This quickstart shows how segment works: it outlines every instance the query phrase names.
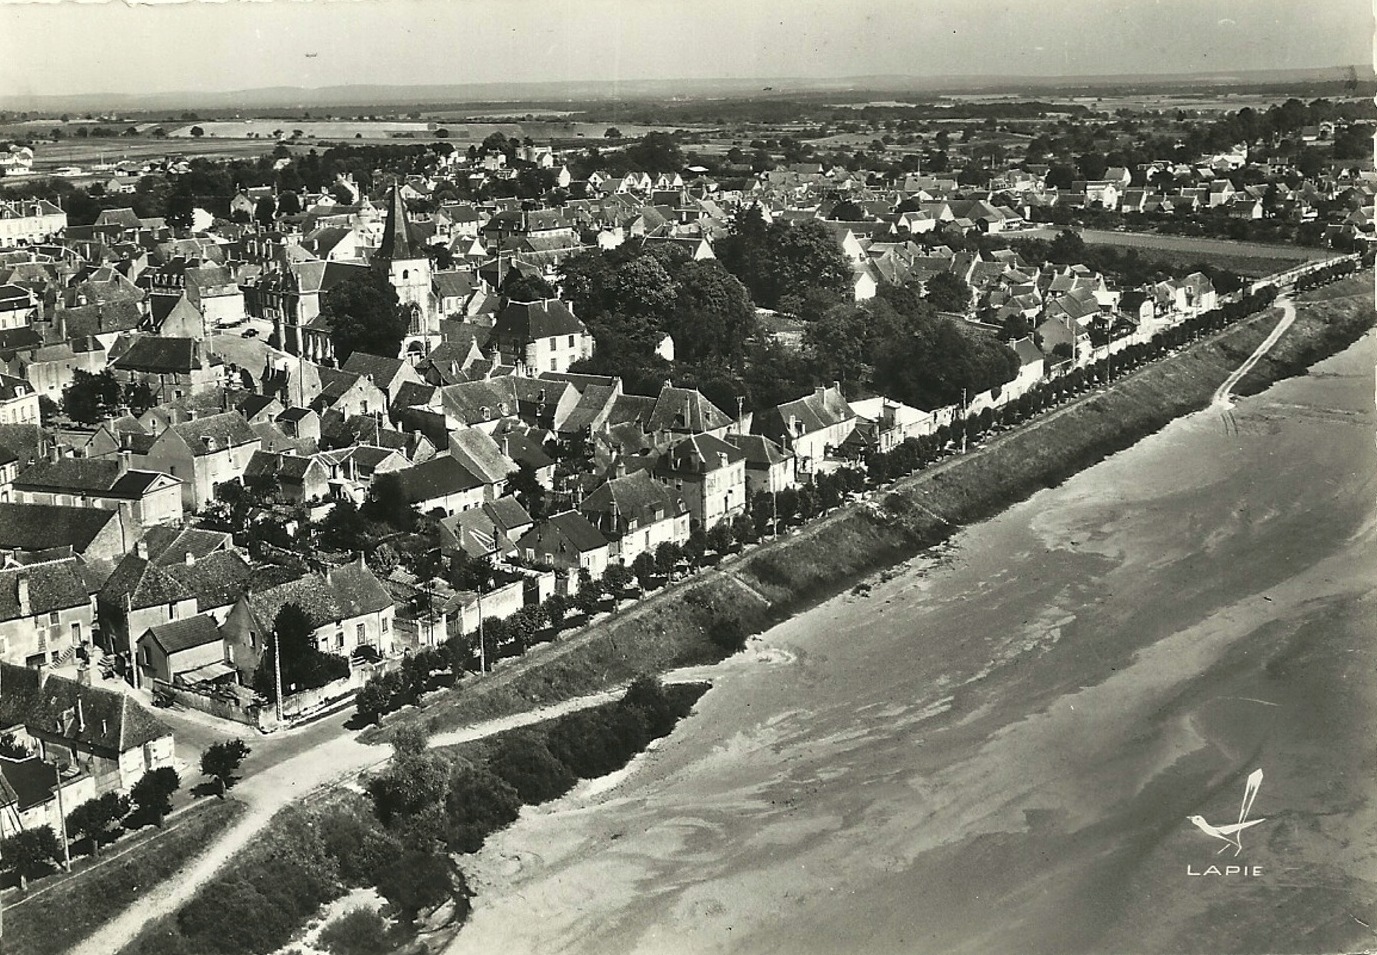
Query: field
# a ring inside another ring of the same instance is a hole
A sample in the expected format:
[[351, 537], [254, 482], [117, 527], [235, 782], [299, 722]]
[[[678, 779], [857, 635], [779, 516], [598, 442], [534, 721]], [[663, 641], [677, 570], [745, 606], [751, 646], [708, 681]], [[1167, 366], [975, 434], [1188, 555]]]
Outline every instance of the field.
[[[1147, 256], [1168, 262], [1190, 264], [1202, 262], [1248, 276], [1261, 276], [1280, 271], [1306, 260], [1331, 258], [1334, 253], [1323, 249], [1299, 246], [1252, 243], [1212, 238], [1084, 229], [1079, 234], [1086, 243], [1138, 248]], [[1062, 230], [1055, 228], [1046, 228], [1012, 233], [1011, 237], [1051, 240]]]
[[[169, 136], [180, 141], [192, 139], [191, 130], [196, 125], [204, 131], [202, 142], [211, 139], [231, 139], [272, 142], [279, 133], [290, 134], [300, 129], [302, 140], [322, 141], [414, 139], [420, 141], [430, 141], [442, 138], [464, 144], [479, 143], [497, 131], [508, 137], [529, 138], [539, 144], [555, 139], [587, 138], [593, 140], [602, 140], [610, 124], [578, 122], [563, 119], [510, 122], [465, 122], [462, 115], [437, 113], [416, 121], [376, 120], [249, 119], [189, 123], [168, 129]], [[660, 127], [616, 124], [625, 138], [639, 137]], [[448, 137], [438, 137], [434, 134], [439, 127], [448, 130]]]

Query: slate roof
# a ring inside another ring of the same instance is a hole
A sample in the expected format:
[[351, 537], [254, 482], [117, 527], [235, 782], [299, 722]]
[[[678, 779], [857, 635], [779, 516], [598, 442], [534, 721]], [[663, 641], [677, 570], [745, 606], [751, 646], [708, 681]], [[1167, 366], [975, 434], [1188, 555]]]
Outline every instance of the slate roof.
[[810, 434], [832, 425], [854, 418], [855, 414], [838, 390], [819, 387], [811, 394], [790, 402], [786, 402], [756, 417], [751, 429], [753, 433], [775, 436], [784, 433], [791, 437], [797, 436], [798, 432], [788, 426], [793, 422], [802, 425], [802, 435]]
[[[49, 613], [53, 611], [83, 606], [89, 603], [89, 593], [77, 558], [70, 557], [65, 559], [0, 570], [0, 620], [6, 621], [17, 620]], [[29, 609], [26, 613], [21, 607], [18, 594], [20, 578], [27, 580]]]
[[588, 553], [607, 547], [608, 543], [602, 532], [577, 511], [569, 510], [549, 517], [544, 521], [538, 523], [519, 540], [518, 547], [523, 550], [531, 550], [539, 556], [546, 554]]
[[186, 618], [150, 628], [146, 632], [167, 655], [210, 644], [219, 643], [222, 639], [220, 630], [211, 617], [204, 614], [197, 614]]
[[474, 428], [462, 428], [449, 433], [451, 453], [473, 471], [474, 475], [487, 484], [503, 481], [515, 468], [515, 462], [506, 457], [495, 441], [485, 433]]
[[51, 492], [78, 493], [104, 493], [109, 491], [119, 479], [123, 469], [120, 461], [113, 459], [101, 459], [68, 457], [54, 461], [48, 460], [38, 461], [18, 475], [14, 483], [15, 489]]
[[643, 469], [608, 480], [588, 494], [579, 505], [579, 510], [600, 526], [611, 539], [621, 537], [622, 521], [633, 521], [643, 526], [684, 513], [683, 501], [673, 490], [653, 478]]
[[646, 425], [648, 430], [699, 433], [728, 427], [733, 421], [696, 389], [677, 388], [667, 383], [662, 387]]
[[407, 365], [406, 361], [396, 358], [390, 358], [356, 351], [351, 354], [342, 367], [342, 371], [367, 377], [371, 376], [374, 383], [380, 388], [386, 387]]
[[492, 331], [494, 337], [527, 342], [563, 335], [574, 335], [587, 334], [587, 328], [582, 321], [575, 316], [565, 303], [558, 299], [549, 299], [537, 302], [509, 302], [499, 313]]
[[201, 456], [230, 447], [235, 447], [260, 440], [237, 410], [199, 418], [173, 425], [168, 429], [182, 438], [195, 456]]
[[81, 684], [49, 672], [0, 663], [0, 723], [7, 725], [24, 725], [29, 733], [40, 738], [61, 739], [65, 745], [75, 745], [80, 749], [113, 755], [133, 750], [157, 739], [171, 736], [172, 730], [124, 693]]
[[5, 502], [0, 504], [0, 550], [39, 551], [60, 547], [71, 547], [74, 553], [82, 553], [111, 522], [119, 520], [119, 511], [98, 508], [40, 504], [18, 504]]
[[356, 562], [330, 570], [324, 575], [314, 572], [267, 589], [249, 593], [245, 598], [258, 621], [265, 627], [273, 626], [279, 611], [286, 603], [296, 603], [306, 614], [314, 628], [370, 613], [380, 612], [393, 605], [393, 600], [381, 583], [363, 563], [361, 558]]
[[785, 461], [793, 456], [792, 452], [784, 450], [774, 441], [764, 435], [756, 434], [727, 434], [726, 441], [736, 447], [744, 454], [748, 469], [763, 469]]
[[400, 480], [401, 490], [408, 501], [418, 504], [448, 495], [484, 486], [484, 481], [472, 473], [458, 461], [446, 454], [442, 454], [423, 463], [393, 472]]

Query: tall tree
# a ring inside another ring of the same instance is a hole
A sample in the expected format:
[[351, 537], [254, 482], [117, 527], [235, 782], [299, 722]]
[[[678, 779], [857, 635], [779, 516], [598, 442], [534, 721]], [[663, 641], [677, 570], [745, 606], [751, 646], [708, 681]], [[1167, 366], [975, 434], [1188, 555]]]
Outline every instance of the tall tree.
[[121, 396], [121, 386], [109, 368], [97, 374], [78, 369], [73, 372], [72, 382], [64, 389], [63, 402], [67, 414], [77, 421], [87, 424], [95, 424], [114, 416], [119, 411]]
[[676, 294], [664, 321], [664, 329], [674, 338], [676, 359], [686, 361], [722, 361], [734, 365], [740, 362], [747, 342], [756, 329], [755, 311], [746, 287], [717, 261], [707, 260], [685, 262], [674, 275]]
[[201, 773], [217, 781], [221, 799], [231, 784], [243, 761], [252, 751], [240, 738], [214, 743], [203, 752], [200, 763]]
[[342, 364], [355, 350], [383, 356], [397, 356], [410, 322], [409, 310], [403, 308], [383, 269], [371, 267], [356, 270], [327, 291], [321, 309], [321, 315], [329, 323], [331, 340], [337, 361]]
[[152, 820], [159, 828], [171, 808], [171, 797], [180, 788], [181, 780], [176, 770], [170, 767], [161, 767], [147, 772], [136, 781], [130, 791], [130, 798], [140, 813]]

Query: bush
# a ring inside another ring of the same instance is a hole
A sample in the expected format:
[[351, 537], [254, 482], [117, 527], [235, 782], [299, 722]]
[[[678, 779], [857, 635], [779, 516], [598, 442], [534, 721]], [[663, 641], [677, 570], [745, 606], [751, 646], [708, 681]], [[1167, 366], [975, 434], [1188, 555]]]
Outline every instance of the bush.
[[341, 878], [349, 887], [364, 887], [372, 884], [376, 874], [404, 851], [400, 841], [371, 821], [342, 811], [332, 813], [323, 819], [320, 826], [320, 838], [325, 852], [336, 860]]
[[288, 941], [297, 927], [297, 921], [276, 897], [266, 896], [245, 880], [233, 879], [219, 883], [212, 892], [201, 892], [178, 913], [177, 924], [193, 951], [239, 955], [274, 951]]
[[708, 626], [708, 635], [711, 641], [729, 655], [744, 649], [748, 636], [746, 629], [739, 619], [732, 617], [724, 617], [717, 620]]
[[447, 822], [446, 842], [450, 849], [457, 852], [474, 852], [480, 849], [487, 835], [515, 821], [518, 816], [522, 801], [516, 790], [507, 782], [487, 769], [479, 767], [461, 767], [456, 769], [450, 781], [449, 793], [445, 803]]
[[319, 935], [320, 945], [333, 955], [386, 955], [394, 949], [388, 937], [387, 922], [373, 909], [359, 907], [350, 910], [337, 920], [329, 924]]
[[525, 734], [511, 734], [503, 739], [498, 748], [489, 758], [488, 765], [494, 774], [511, 786], [524, 803], [537, 804], [564, 794], [574, 785], [575, 778], [566, 765], [553, 755], [542, 740]]
[[379, 893], [408, 921], [412, 921], [420, 911], [439, 904], [451, 891], [450, 865], [447, 860], [436, 854], [418, 851], [409, 851], [378, 873], [377, 886]]

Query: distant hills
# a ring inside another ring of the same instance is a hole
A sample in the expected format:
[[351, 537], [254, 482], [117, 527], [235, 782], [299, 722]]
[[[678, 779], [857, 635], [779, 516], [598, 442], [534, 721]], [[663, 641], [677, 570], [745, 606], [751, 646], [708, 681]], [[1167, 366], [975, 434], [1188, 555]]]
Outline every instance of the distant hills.
[[[1084, 93], [1103, 88], [1249, 87], [1345, 82], [1351, 75], [1348, 65], [1308, 69], [1084, 76], [1030, 76], [996, 75], [933, 76], [878, 75], [835, 78], [758, 78], [552, 82], [490, 83], [406, 86], [380, 85], [349, 85], [314, 88], [274, 87], [222, 92], [192, 91], [164, 93], [99, 93], [22, 96], [0, 94], [0, 109], [49, 113], [98, 110], [143, 111], [195, 109], [220, 110], [231, 109], [381, 107], [406, 105], [515, 104], [609, 100], [687, 99], [753, 96], [783, 99], [827, 93], [867, 93], [934, 94], [968, 92], [1050, 93]], [[1356, 68], [1365, 88], [1374, 78], [1370, 63]]]

